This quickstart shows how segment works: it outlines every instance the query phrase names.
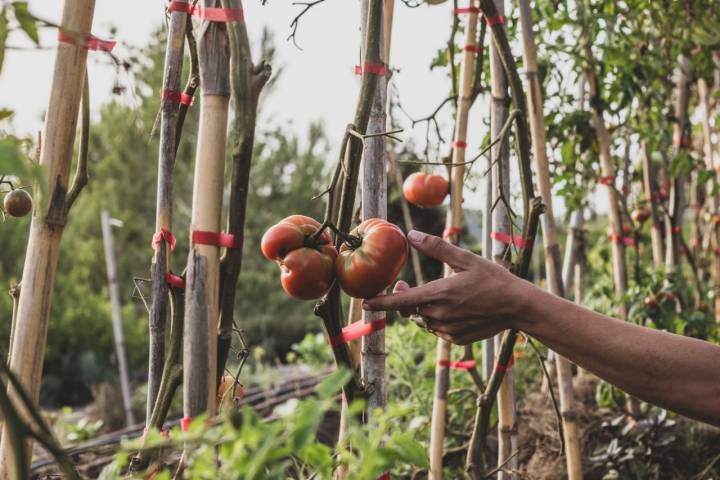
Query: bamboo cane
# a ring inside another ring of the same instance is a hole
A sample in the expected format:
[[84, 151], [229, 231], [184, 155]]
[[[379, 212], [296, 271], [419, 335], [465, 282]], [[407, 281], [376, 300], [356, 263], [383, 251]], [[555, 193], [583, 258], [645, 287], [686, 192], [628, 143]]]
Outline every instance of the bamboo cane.
[[[485, 192], [483, 210], [483, 232], [482, 247], [483, 257], [489, 260], [492, 260], [492, 239], [491, 235], [492, 227], [493, 184], [492, 175], [485, 175], [484, 186], [485, 184]], [[494, 365], [495, 350], [493, 338], [483, 340], [482, 345], [483, 378], [487, 382], [491, 375]]]
[[[519, 15], [522, 33], [523, 59], [527, 81], [526, 90], [534, 158], [539, 192], [546, 206], [545, 214], [541, 218], [545, 256], [545, 264], [548, 290], [559, 297], [565, 297], [565, 287], [562, 276], [560, 252], [557, 236], [553, 207], [549, 167], [547, 155], [542, 95], [539, 81], [536, 48], [532, 31], [532, 15], [529, 0], [519, 0]], [[582, 479], [582, 465], [580, 443], [574, 413], [571, 363], [560, 355], [555, 354], [556, 364], [566, 452], [566, 463], [569, 480]]]
[[[710, 196], [709, 206], [712, 217], [711, 237], [712, 257], [711, 276], [713, 280], [716, 294], [714, 302], [714, 309], [716, 322], [720, 322], [720, 295], [717, 294], [720, 283], [720, 244], [720, 225], [717, 221], [717, 216], [720, 212], [720, 200], [717, 195]], [[712, 140], [712, 130], [710, 124], [710, 115], [709, 92], [706, 80], [701, 77], [698, 81], [698, 90], [699, 104], [702, 111], [701, 117], [701, 121], [703, 133], [703, 148], [705, 159], [706, 168], [710, 170], [715, 170], [718, 165], [715, 161]], [[717, 172], [716, 176], [720, 176]]]
[[[146, 416], [146, 427], [149, 424], [161, 381], [165, 354], [165, 325], [167, 320], [168, 290], [166, 275], [170, 270], [169, 244], [163, 241], [156, 245], [151, 267], [153, 285], [149, 325], [149, 347]], [[176, 100], [163, 98], [161, 106], [160, 123], [160, 141], [158, 167], [156, 210], [156, 231], [172, 230], [172, 217], [173, 187], [172, 177], [176, 154], [176, 143], [180, 105]], [[164, 92], [179, 92], [183, 67], [184, 43], [187, 21], [187, 14], [181, 11], [172, 11], [169, 18], [162, 88]]]
[[[465, 48], [461, 62], [459, 95], [455, 123], [455, 132], [452, 155], [452, 165], [450, 169], [451, 185], [451, 201], [447, 216], [446, 225], [447, 229], [460, 229], [462, 225], [463, 188], [465, 171], [463, 163], [465, 161], [468, 115], [472, 100], [475, 56], [472, 48]], [[433, 403], [430, 444], [430, 478], [435, 480], [443, 478], [443, 448], [445, 433], [447, 394], [449, 386], [449, 375], [450, 343], [438, 338], [436, 353], [435, 385]], [[477, 13], [472, 9], [467, 17], [464, 44], [475, 46], [477, 41]], [[452, 243], [458, 243], [459, 233], [453, 233], [447, 240]], [[452, 274], [452, 270], [446, 264], [444, 273], [446, 277]], [[478, 7], [475, 0], [470, 0], [469, 5], [471, 9]]]
[[[669, 281], [679, 281], [677, 277], [680, 273], [680, 255], [682, 219], [684, 208], [684, 184], [687, 178], [679, 171], [671, 183], [669, 213], [666, 219], [666, 246], [665, 269]], [[674, 113], [676, 119], [673, 136], [676, 155], [687, 149], [690, 137], [690, 126], [688, 116], [689, 90], [691, 67], [688, 57], [681, 56], [678, 60], [678, 67], [676, 71]]]
[[[75, 44], [60, 43], [57, 48], [51, 93], [45, 120], [40, 164], [44, 167], [47, 175], [46, 196], [41, 195], [42, 189], [35, 189], [35, 202], [22, 277], [16, 324], [9, 367], [16, 375], [34, 403], [38, 402], [47, 334], [48, 320], [51, 307], [61, 237], [67, 220], [68, 202], [68, 183], [80, 102], [83, 90], [86, 67], [87, 49]], [[95, 0], [65, 0], [61, 24], [64, 29], [74, 35], [90, 35]], [[4, 424], [0, 449], [0, 478], [15, 478], [17, 471], [14, 466], [7, 431]], [[12, 388], [8, 388], [8, 395], [12, 402], [17, 400], [17, 392]], [[27, 442], [26, 454], [32, 450]], [[29, 464], [29, 457], [23, 460]]]
[[[514, 370], [508, 370], [499, 389], [497, 402], [498, 410], [498, 465], [504, 465], [510, 472], [516, 468], [517, 462], [513, 453], [517, 449], [516, 440], [517, 431], [514, 386]], [[492, 230], [499, 233], [512, 234], [512, 227], [507, 204], [510, 200], [510, 182], [509, 151], [503, 141], [492, 148], [493, 167], [492, 165], [493, 196], [496, 203], [492, 213]], [[496, 44], [492, 42], [490, 50], [490, 68], [492, 101], [491, 118], [491, 138], [498, 138], [508, 117], [509, 100], [507, 91], [508, 83]], [[493, 239], [492, 248], [493, 260], [506, 268], [510, 267], [507, 251], [508, 245]], [[504, 15], [504, 0], [494, 0], [498, 15]], [[514, 478], [515, 477], [502, 469], [498, 474], [498, 480]], [[498, 335], [495, 340], [495, 349], [499, 350], [502, 336]]]
[[[229, 57], [227, 28], [224, 23], [204, 21], [199, 28], [198, 49], [202, 97], [193, 193], [193, 202], [191, 222], [191, 238], [193, 231], [218, 232], [220, 228], [226, 149], [226, 139], [230, 91], [229, 76]], [[183, 370], [183, 386], [184, 416], [190, 419], [206, 411], [211, 415], [215, 413], [216, 395], [217, 344], [219, 284], [219, 247], [214, 245], [191, 244], [187, 266]], [[220, 6], [218, 0], [202, 0], [205, 8], [214, 8]]]
[[658, 173], [650, 154], [647, 142], [642, 142], [641, 147], [641, 155], [643, 166], [643, 188], [645, 196], [648, 200], [651, 216], [651, 242], [654, 268], [661, 268], [664, 264], [665, 253], [664, 249], [663, 226], [661, 214], [658, 207], [658, 202], [660, 198], [660, 194], [657, 182], [657, 177]]
[[[365, 140], [363, 155], [362, 196], [362, 219], [379, 218], [387, 219], [387, 177], [385, 159], [385, 140], [381, 134]], [[381, 330], [362, 338], [361, 346], [361, 374], [364, 384], [370, 387], [367, 402], [368, 413], [377, 408], [385, 409], [387, 399], [387, 387], [385, 377], [385, 330]], [[387, 86], [386, 76], [380, 74], [373, 99], [367, 130], [367, 134], [380, 134], [386, 131], [386, 108]], [[380, 58], [380, 63], [387, 64], [389, 51], [384, 45], [392, 31], [392, 18], [385, 15], [392, 0], [385, 0], [385, 8], [382, 16], [383, 28], [379, 40], [379, 47], [384, 56]], [[369, 0], [362, 0], [361, 5], [361, 35], [366, 35], [369, 10]], [[362, 311], [362, 319], [363, 323], [370, 323], [386, 316], [386, 312], [374, 312]]]

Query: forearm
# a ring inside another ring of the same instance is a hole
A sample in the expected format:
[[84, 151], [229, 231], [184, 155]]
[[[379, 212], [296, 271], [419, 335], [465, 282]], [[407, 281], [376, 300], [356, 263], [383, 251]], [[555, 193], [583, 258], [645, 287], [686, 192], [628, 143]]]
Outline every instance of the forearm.
[[720, 347], [707, 342], [638, 326], [599, 314], [552, 295], [526, 283], [522, 288], [523, 307], [516, 323], [519, 329], [538, 339], [553, 350], [641, 400], [675, 411], [683, 415], [720, 426], [720, 367]]

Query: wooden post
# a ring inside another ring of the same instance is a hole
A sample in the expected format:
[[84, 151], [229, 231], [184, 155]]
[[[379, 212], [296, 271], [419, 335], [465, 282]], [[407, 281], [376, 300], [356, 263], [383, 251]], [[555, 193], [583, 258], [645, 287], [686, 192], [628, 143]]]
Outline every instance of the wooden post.
[[[191, 224], [191, 239], [194, 231], [218, 232], [220, 228], [226, 152], [226, 140], [230, 91], [229, 76], [229, 51], [227, 27], [224, 23], [203, 20], [198, 31], [198, 55], [200, 71], [202, 97], [193, 193], [193, 202]], [[187, 268], [183, 376], [184, 417], [193, 418], [204, 412], [215, 414], [216, 394], [217, 334], [219, 310], [219, 246], [191, 243]], [[219, 7], [218, 0], [203, 0], [203, 5], [208, 8]]]
[[[57, 47], [51, 92], [45, 122], [40, 158], [40, 164], [44, 167], [48, 183], [45, 187], [46, 196], [41, 196], [41, 189], [35, 189], [35, 203], [25, 259], [11, 356], [9, 364], [34, 403], [38, 402], [47, 336], [48, 319], [51, 307], [61, 237], [67, 220], [68, 183], [80, 102], [83, 90], [86, 67], [87, 49], [71, 43], [59, 43]], [[69, 35], [89, 35], [91, 30], [95, 0], [65, 0], [61, 24]], [[0, 447], [0, 478], [16, 478], [5, 424]], [[15, 402], [18, 394], [10, 387], [7, 392]]]
[[[472, 48], [465, 48], [463, 52], [460, 70], [460, 85], [454, 132], [455, 132], [452, 155], [452, 165], [450, 170], [451, 182], [451, 201], [447, 216], [446, 225], [448, 232], [454, 231], [458, 232], [462, 225], [462, 212], [464, 179], [467, 129], [469, 109], [472, 101], [475, 54]], [[430, 444], [430, 478], [434, 480], [443, 478], [442, 464], [447, 402], [447, 394], [449, 387], [449, 368], [446, 363], [450, 358], [450, 343], [438, 338], [436, 353], [435, 385], [434, 392]], [[476, 12], [477, 4], [475, 0], [470, 0], [468, 5], [471, 9], [466, 18], [464, 45], [476, 45], [478, 16]], [[459, 232], [447, 236], [448, 242], [457, 243], [459, 239]], [[451, 268], [445, 265], [445, 277], [452, 274]]]
[[[561, 273], [561, 260], [554, 215], [549, 167], [547, 153], [542, 95], [538, 72], [536, 49], [532, 31], [532, 13], [529, 0], [519, 0], [519, 16], [521, 25], [524, 63], [527, 82], [526, 90], [533, 151], [535, 161], [538, 189], [545, 205], [545, 213], [541, 217], [543, 236], [546, 277], [548, 290], [555, 295], [565, 298], [565, 287]], [[573, 409], [574, 398], [573, 393], [571, 363], [560, 355], [555, 355], [565, 442], [566, 463], [569, 480], [582, 479], [582, 464], [580, 443]]]
[[[720, 284], [720, 225], [717, 221], [717, 215], [720, 214], [720, 200], [717, 195], [712, 195], [709, 201], [709, 208], [712, 216], [710, 244], [712, 251], [711, 277], [712, 277], [716, 294], [714, 304], [715, 320], [720, 323], [720, 295], [717, 295]], [[706, 169], [717, 171], [718, 164], [715, 162], [712, 140], [712, 130], [710, 124], [710, 106], [709, 99], [710, 93], [705, 79], [701, 78], [698, 81], [698, 90], [699, 104], [701, 108], [701, 121], [703, 132], [703, 148], [705, 159]], [[716, 177], [720, 177], [720, 173], [716, 173]]]
[[117, 271], [112, 233], [112, 227], [113, 223], [120, 225], [122, 224], [111, 218], [107, 210], [102, 210], [101, 217], [102, 231], [110, 297], [111, 301], [112, 319], [113, 330], [119, 373], [122, 397], [126, 420], [126, 425], [130, 426], [135, 424], [134, 416], [132, 411], [128, 372], [122, 325], [120, 296], [118, 290]]
[[[686, 181], [685, 176], [680, 170], [671, 183], [669, 203], [669, 215], [666, 219], [666, 246], [665, 269], [669, 281], [676, 282], [680, 279], [674, 277], [681, 275], [680, 264], [681, 257], [680, 253], [682, 220], [684, 208], [684, 185]], [[688, 116], [689, 91], [691, 71], [691, 65], [689, 59], [684, 56], [680, 56], [675, 74], [675, 92], [674, 113], [676, 121], [674, 125], [674, 133], [673, 137], [676, 155], [687, 149], [690, 141], [690, 125]]]
[[[362, 197], [362, 219], [379, 218], [387, 219], [387, 174], [385, 160], [385, 142], [383, 136], [375, 136], [365, 140], [363, 154]], [[377, 408], [385, 408], [387, 400], [387, 387], [385, 377], [385, 331], [381, 330], [362, 338], [361, 346], [361, 375], [365, 384], [369, 387], [368, 406], [368, 413]], [[367, 130], [367, 134], [378, 134], [386, 131], [386, 106], [387, 86], [386, 75], [379, 75], [377, 87], [374, 94]], [[384, 48], [385, 36], [391, 33], [392, 17], [386, 17], [388, 3], [393, 2], [386, 0], [382, 17], [383, 27], [380, 33], [379, 46], [382, 56], [379, 63], [387, 64], [388, 51]], [[369, 0], [362, 0], [361, 5], [361, 32], [364, 45], [368, 28]], [[370, 323], [386, 316], [386, 312], [374, 312], [362, 311], [362, 319], [363, 323]]]
[[[173, 171], [176, 155], [176, 140], [178, 133], [178, 122], [180, 103], [172, 98], [175, 94], [179, 96], [183, 66], [183, 59], [187, 18], [187, 14], [177, 10], [170, 13], [168, 28], [163, 80], [160, 119], [160, 146], [159, 151], [155, 227], [157, 232], [163, 230], [172, 231]], [[169, 292], [165, 274], [170, 271], [170, 251], [168, 242], [162, 241], [154, 245], [154, 253], [151, 266], [151, 274], [153, 283], [149, 325], [149, 344], [148, 377], [145, 426], [149, 425], [161, 381], [165, 354], [165, 326], [167, 321]]]

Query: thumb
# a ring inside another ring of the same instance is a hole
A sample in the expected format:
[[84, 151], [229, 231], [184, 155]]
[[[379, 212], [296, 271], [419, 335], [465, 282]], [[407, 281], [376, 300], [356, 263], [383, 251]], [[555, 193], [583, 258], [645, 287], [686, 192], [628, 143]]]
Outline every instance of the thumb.
[[410, 287], [408, 283], [402, 280], [399, 280], [395, 285], [393, 289], [393, 293], [396, 293], [404, 291], [410, 289]]

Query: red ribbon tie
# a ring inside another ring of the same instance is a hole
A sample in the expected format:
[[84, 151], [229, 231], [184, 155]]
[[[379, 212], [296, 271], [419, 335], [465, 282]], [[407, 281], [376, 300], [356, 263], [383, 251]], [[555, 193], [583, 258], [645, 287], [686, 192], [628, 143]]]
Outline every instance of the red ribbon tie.
[[481, 10], [477, 7], [467, 7], [465, 8], [456, 8], [454, 11], [455, 15], [468, 14], [479, 14]]
[[200, 5], [193, 5], [186, 2], [174, 0], [168, 5], [168, 13], [177, 12], [186, 13], [200, 19], [215, 22], [244, 22], [244, 14], [242, 8], [222, 8], [204, 7]]
[[386, 74], [386, 66], [381, 63], [363, 63], [365, 64], [355, 66], [355, 75], [362, 75], [366, 73], [371, 73], [376, 75], [383, 76]]
[[516, 234], [511, 235], [503, 232], [491, 232], [491, 238], [499, 242], [510, 245], [511, 244], [519, 248], [528, 248], [529, 242], [520, 235]]
[[108, 40], [102, 40], [91, 34], [85, 35], [74, 35], [66, 33], [62, 30], [58, 30], [58, 41], [63, 43], [75, 45], [88, 50], [111, 52], [115, 46], [117, 42]]
[[159, 246], [162, 241], [166, 242], [169, 246], [171, 251], [174, 251], [176, 244], [176, 239], [172, 232], [165, 228], [161, 228], [158, 232], [155, 233], [153, 237], [152, 242], [153, 249], [155, 249]]
[[331, 346], [335, 347], [349, 342], [356, 339], [370, 335], [372, 333], [383, 330], [386, 326], [386, 317], [381, 317], [383, 318], [366, 323], [362, 321], [355, 322], [347, 327], [343, 328], [340, 334], [329, 338]]
[[615, 179], [615, 176], [602, 176], [598, 178], [598, 182], [599, 184], [609, 186], [613, 184]]
[[166, 272], [165, 278], [167, 283], [171, 286], [181, 289], [186, 289], [186, 283], [184, 279], [180, 276], [172, 273], [173, 272]]
[[466, 370], [472, 369], [476, 366], [476, 362], [473, 358], [468, 360], [457, 361], [441, 360], [437, 360], [437, 365], [443, 367], [447, 367], [451, 369]]
[[494, 369], [494, 370], [500, 372], [508, 372], [512, 367], [514, 363], [514, 355], [511, 355], [507, 364], [505, 365], [501, 365], [497, 359], [496, 361]]
[[463, 149], [467, 147], [467, 145], [465, 141], [457, 140], [452, 143], [453, 147], [458, 148], [463, 148]]
[[242, 237], [222, 232], [213, 232], [196, 230], [192, 232], [192, 243], [194, 244], [207, 245], [219, 247], [223, 247], [229, 249], [238, 249], [242, 247], [243, 242]]
[[182, 432], [187, 432], [189, 428], [192, 421], [192, 417], [183, 417], [180, 421], [180, 425]]
[[615, 243], [622, 244], [626, 246], [634, 246], [635, 242], [634, 238], [628, 237], [619, 236], [619, 235], [612, 233], [610, 236], [611, 241]]
[[467, 44], [468, 45], [464, 45], [463, 50], [467, 52], [481, 53], [483, 51], [483, 47], [481, 45], [477, 45]]
[[503, 15], [497, 15], [499, 16], [487, 17], [486, 16], [486, 21], [488, 26], [499, 25], [504, 25], [506, 22], [506, 17]]
[[447, 228], [443, 231], [442, 238], [447, 241], [450, 237], [460, 234], [462, 230], [458, 227], [452, 226]]
[[161, 99], [181, 104], [190, 106], [193, 102], [193, 96], [179, 91], [163, 89], [161, 93]]

